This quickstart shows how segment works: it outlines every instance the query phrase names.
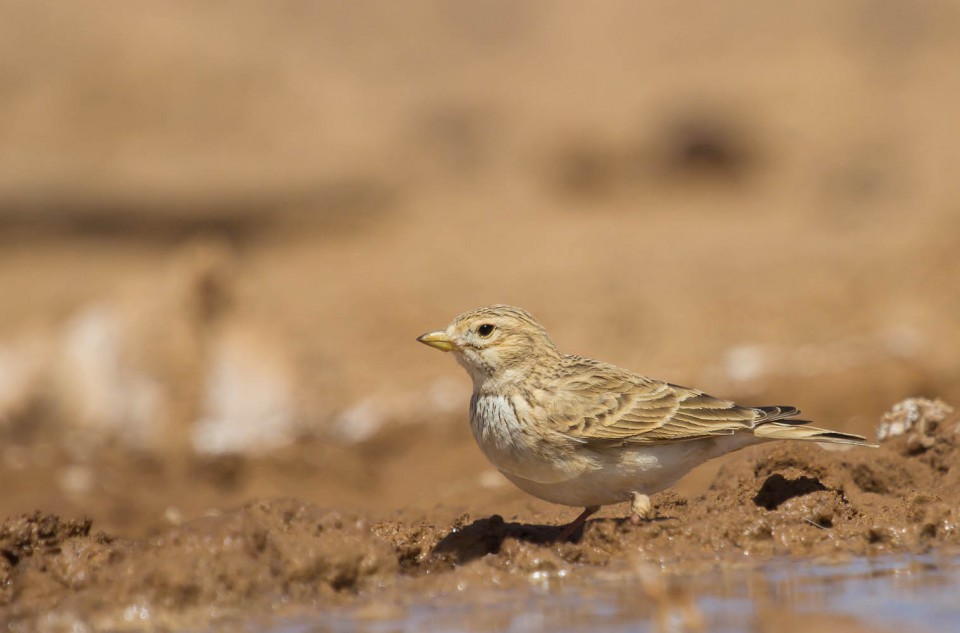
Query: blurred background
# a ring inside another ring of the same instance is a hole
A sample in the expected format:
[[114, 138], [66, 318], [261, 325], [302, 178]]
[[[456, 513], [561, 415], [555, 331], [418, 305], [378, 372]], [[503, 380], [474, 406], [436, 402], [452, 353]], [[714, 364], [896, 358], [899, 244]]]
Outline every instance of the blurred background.
[[[293, 496], [329, 506], [377, 509], [464, 507], [479, 515], [535, 502], [504, 483], [475, 448], [467, 426], [468, 377], [450, 359], [413, 341], [466, 309], [492, 303], [521, 305], [542, 320], [561, 348], [749, 404], [795, 404], [824, 426], [872, 435], [880, 414], [905, 396], [924, 395], [960, 403], [960, 177], [960, 72], [960, 4], [946, 1], [654, 2], [275, 2], [40, 3], [3, 0], [0, 7], [0, 462], [2, 516], [38, 509], [93, 517], [100, 527], [135, 535], [258, 496]], [[701, 472], [680, 486], [692, 492], [709, 479]]]

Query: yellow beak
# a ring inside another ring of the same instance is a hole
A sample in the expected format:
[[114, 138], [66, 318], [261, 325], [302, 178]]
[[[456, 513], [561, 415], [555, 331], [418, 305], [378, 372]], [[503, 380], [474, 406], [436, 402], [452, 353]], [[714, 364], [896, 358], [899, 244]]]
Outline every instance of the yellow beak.
[[417, 341], [445, 352], [448, 352], [457, 349], [456, 344], [449, 338], [445, 332], [441, 331], [436, 331], [423, 334], [417, 338]]

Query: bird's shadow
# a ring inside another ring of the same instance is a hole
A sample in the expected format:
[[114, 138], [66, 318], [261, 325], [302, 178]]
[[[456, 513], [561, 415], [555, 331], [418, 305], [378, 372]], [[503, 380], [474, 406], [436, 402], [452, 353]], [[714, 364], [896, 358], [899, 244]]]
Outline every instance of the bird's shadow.
[[[537, 545], [554, 545], [560, 543], [559, 539], [566, 526], [558, 525], [527, 524], [515, 522], [506, 522], [499, 514], [486, 518], [478, 519], [463, 527], [455, 529], [441, 539], [433, 549], [432, 553], [460, 564], [491, 554], [499, 553], [504, 541], [509, 538]], [[607, 518], [600, 518], [586, 521], [587, 525], [597, 522], [613, 522], [618, 526], [632, 524], [628, 518], [611, 519]], [[586, 526], [575, 531], [568, 542], [577, 543], [581, 542]], [[644, 522], [655, 522], [671, 520], [671, 517], [655, 517]]]
[[[432, 551], [433, 555], [457, 564], [464, 563], [486, 555], [499, 553], [507, 538], [540, 546], [557, 545], [566, 525], [525, 524], [516, 522], [506, 522], [499, 514], [486, 518], [478, 519], [467, 525], [454, 529], [440, 540]], [[828, 489], [817, 477], [805, 476], [789, 479], [776, 472], [765, 480], [753, 500], [757, 506], [770, 510], [776, 509], [788, 499]], [[588, 526], [599, 523], [612, 523], [619, 529], [625, 526], [631, 527], [679, 519], [669, 516], [658, 516], [642, 520], [637, 525], [629, 518], [598, 518], [589, 520], [571, 536], [568, 542], [580, 543]], [[661, 512], [670, 508], [669, 504], [658, 508]]]

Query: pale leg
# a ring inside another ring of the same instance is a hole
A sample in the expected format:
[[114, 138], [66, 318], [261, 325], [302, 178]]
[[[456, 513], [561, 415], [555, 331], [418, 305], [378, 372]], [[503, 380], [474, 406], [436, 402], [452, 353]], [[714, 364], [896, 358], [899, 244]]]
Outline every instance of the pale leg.
[[569, 524], [564, 529], [558, 537], [557, 541], [562, 542], [567, 541], [585, 522], [591, 515], [599, 511], [600, 506], [591, 506], [585, 508], [581, 514]]
[[632, 495], [631, 508], [632, 514], [630, 518], [632, 524], [638, 524], [642, 521], [652, 518], [652, 504], [650, 498], [646, 495], [634, 492]]

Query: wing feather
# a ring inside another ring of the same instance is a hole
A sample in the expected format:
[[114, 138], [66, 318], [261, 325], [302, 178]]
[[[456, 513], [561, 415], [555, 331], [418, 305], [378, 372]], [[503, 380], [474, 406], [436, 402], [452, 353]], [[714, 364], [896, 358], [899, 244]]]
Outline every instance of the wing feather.
[[567, 380], [560, 380], [561, 388], [539, 404], [546, 410], [548, 419], [555, 429], [588, 445], [650, 445], [699, 439], [732, 434], [740, 430], [752, 429], [757, 423], [787, 418], [800, 412], [791, 407], [766, 407], [757, 409], [739, 406], [696, 390], [634, 375], [611, 365], [577, 357], [567, 357]]

